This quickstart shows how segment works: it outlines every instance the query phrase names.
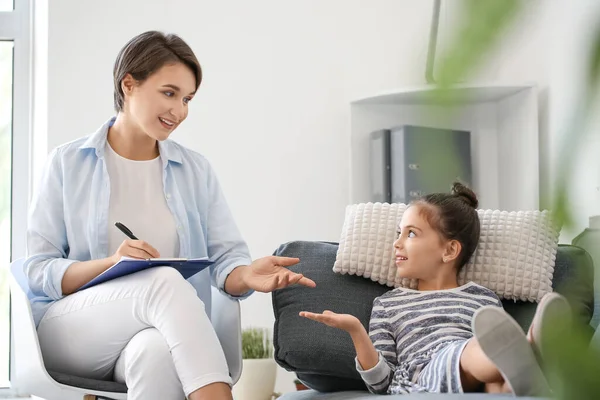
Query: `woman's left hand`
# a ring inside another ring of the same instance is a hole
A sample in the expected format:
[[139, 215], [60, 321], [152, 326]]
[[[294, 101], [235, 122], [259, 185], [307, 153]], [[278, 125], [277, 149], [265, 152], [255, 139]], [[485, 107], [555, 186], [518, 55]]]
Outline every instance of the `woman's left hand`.
[[247, 267], [244, 276], [244, 283], [250, 288], [260, 292], [271, 292], [277, 289], [281, 289], [293, 284], [298, 284], [309, 287], [315, 287], [316, 283], [300, 274], [290, 271], [287, 267], [297, 264], [300, 260], [297, 258], [270, 256], [254, 260], [251, 265]]

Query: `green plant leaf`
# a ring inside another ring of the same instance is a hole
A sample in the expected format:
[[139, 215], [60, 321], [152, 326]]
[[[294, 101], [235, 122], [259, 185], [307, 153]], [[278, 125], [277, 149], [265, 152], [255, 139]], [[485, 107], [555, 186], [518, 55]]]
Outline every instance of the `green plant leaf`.
[[480, 65], [493, 48], [502, 39], [502, 34], [510, 24], [521, 9], [523, 2], [516, 0], [465, 0], [463, 4], [462, 19], [449, 48], [448, 52], [442, 57], [437, 80], [440, 88], [448, 87], [462, 80]]
[[260, 359], [271, 358], [273, 354], [272, 349], [272, 342], [268, 330], [261, 328], [249, 328], [242, 331], [242, 359]]

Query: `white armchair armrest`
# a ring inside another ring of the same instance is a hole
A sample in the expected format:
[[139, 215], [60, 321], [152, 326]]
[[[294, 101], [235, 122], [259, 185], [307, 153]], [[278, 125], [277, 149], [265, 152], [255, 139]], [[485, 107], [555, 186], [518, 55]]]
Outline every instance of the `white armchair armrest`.
[[239, 380], [242, 370], [242, 352], [241, 329], [240, 305], [238, 300], [233, 300], [222, 294], [216, 288], [212, 287], [212, 295], [211, 318], [212, 324], [215, 330], [225, 354], [231, 377], [234, 384]]

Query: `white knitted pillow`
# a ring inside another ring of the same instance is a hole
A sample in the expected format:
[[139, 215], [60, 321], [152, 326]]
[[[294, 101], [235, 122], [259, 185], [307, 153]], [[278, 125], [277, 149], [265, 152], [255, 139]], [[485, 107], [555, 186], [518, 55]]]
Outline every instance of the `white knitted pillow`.
[[[538, 301], [547, 293], [552, 292], [552, 282], [560, 229], [554, 224], [549, 211], [524, 211], [512, 212], [493, 210], [478, 210], [481, 226], [480, 241], [472, 257], [459, 276], [459, 285], [472, 281], [493, 290], [498, 296], [508, 299], [531, 301]], [[407, 205], [403, 204], [371, 203], [348, 205], [333, 271], [343, 274], [358, 275], [392, 287], [416, 287], [416, 281], [400, 278], [397, 273], [393, 246], [396, 236], [397, 226]]]

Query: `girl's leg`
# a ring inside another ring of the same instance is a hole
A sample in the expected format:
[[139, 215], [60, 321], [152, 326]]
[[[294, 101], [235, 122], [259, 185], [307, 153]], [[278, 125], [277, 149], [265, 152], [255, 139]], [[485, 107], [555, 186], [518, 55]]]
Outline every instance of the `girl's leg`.
[[511, 389], [510, 388], [506, 382], [501, 382], [503, 383], [486, 383], [484, 388], [484, 392], [487, 393], [495, 394], [500, 393], [512, 393]]
[[464, 392], [475, 392], [480, 391], [485, 387], [489, 386], [489, 390], [493, 390], [503, 386], [504, 382], [502, 375], [496, 366], [486, 355], [481, 348], [476, 338], [472, 338], [467, 344], [462, 352], [460, 360], [461, 379]]
[[[193, 399], [201, 397], [205, 391], [216, 399], [231, 399], [231, 393], [229, 387], [231, 383], [225, 358], [218, 339], [204, 310], [204, 304], [197, 296], [195, 290], [176, 270], [167, 267], [150, 269], [105, 283], [68, 296], [55, 303], [48, 311], [38, 326], [38, 335], [46, 366], [50, 369], [81, 376], [99, 379], [112, 379], [116, 362], [127, 345], [139, 332], [149, 328], [156, 328], [165, 341], [184, 393]], [[133, 379], [129, 392], [129, 399], [144, 398], [139, 393], [144, 389], [135, 383], [140, 381]], [[149, 368], [141, 363], [131, 363], [132, 368]], [[127, 372], [124, 380], [130, 379]]]

